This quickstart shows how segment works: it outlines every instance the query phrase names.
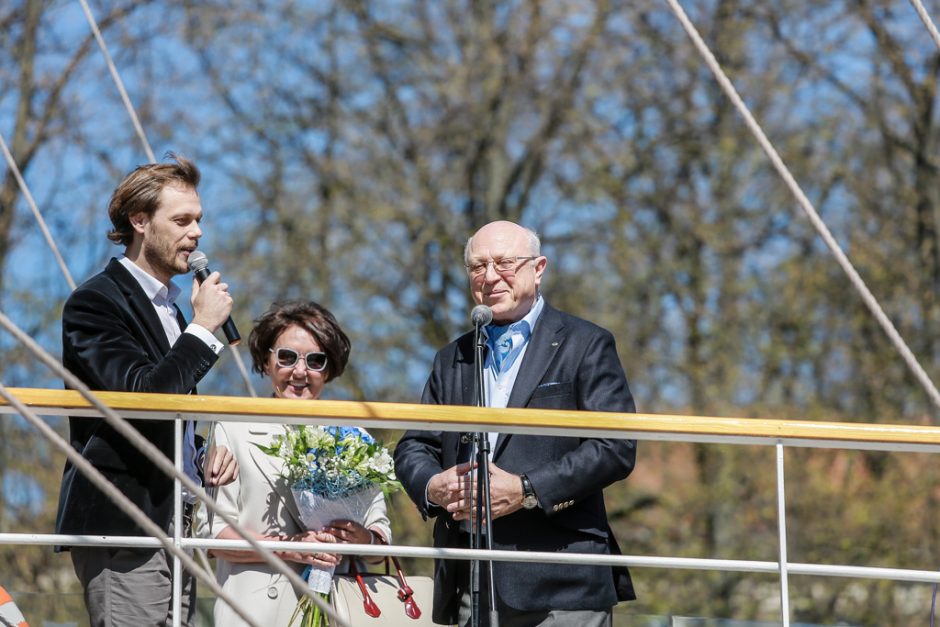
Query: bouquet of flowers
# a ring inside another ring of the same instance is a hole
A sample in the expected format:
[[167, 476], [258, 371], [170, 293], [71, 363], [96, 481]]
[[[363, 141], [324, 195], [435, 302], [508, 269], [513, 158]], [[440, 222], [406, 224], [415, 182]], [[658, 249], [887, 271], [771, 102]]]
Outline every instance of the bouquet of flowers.
[[[354, 427], [300, 426], [287, 426], [284, 435], [275, 436], [268, 447], [258, 445], [263, 452], [284, 460], [282, 475], [288, 480], [303, 523], [310, 529], [320, 529], [336, 519], [349, 519], [363, 524], [368, 509], [380, 491], [387, 494], [402, 488], [395, 476], [393, 461], [386, 447], [376, 441], [364, 430]], [[329, 594], [333, 569], [308, 566], [304, 574], [311, 589], [325, 596]], [[298, 613], [303, 613], [302, 625], [319, 625], [321, 616], [318, 608], [304, 596], [298, 606]]]

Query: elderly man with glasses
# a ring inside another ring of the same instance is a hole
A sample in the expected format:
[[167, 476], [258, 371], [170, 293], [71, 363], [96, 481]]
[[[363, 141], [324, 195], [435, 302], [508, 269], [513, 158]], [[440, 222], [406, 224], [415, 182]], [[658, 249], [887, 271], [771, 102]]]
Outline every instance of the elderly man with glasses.
[[[483, 227], [467, 241], [465, 259], [473, 300], [492, 309], [493, 323], [484, 328], [487, 349], [483, 368], [486, 406], [628, 412], [636, 410], [611, 334], [598, 326], [552, 308], [538, 290], [548, 263], [535, 233], [512, 222], [497, 221]], [[490, 503], [493, 549], [608, 554], [620, 554], [608, 521], [602, 491], [607, 486], [626, 477], [634, 469], [636, 446], [631, 440], [504, 434], [491, 434]], [[548, 564], [493, 561], [493, 581], [501, 626], [561, 625], [583, 627], [611, 625], [614, 604], [636, 598], [627, 569], [587, 564]], [[396, 473], [424, 517], [435, 516], [434, 541], [435, 547], [468, 547], [467, 520], [471, 517], [469, 467], [459, 456], [461, 444], [458, 432], [407, 431], [395, 451]], [[437, 353], [421, 400], [426, 404], [474, 405], [474, 333], [463, 335]], [[434, 621], [440, 623], [470, 624], [469, 561], [438, 560], [435, 570]], [[489, 606], [483, 581], [481, 609]]]

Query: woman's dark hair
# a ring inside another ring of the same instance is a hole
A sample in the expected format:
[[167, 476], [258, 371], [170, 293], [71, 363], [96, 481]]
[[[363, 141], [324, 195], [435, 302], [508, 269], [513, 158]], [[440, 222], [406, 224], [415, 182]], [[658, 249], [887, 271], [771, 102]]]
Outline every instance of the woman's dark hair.
[[254, 371], [263, 374], [265, 365], [276, 340], [289, 326], [296, 325], [306, 330], [313, 336], [323, 352], [327, 354], [326, 381], [338, 378], [344, 372], [349, 356], [351, 345], [349, 340], [330, 311], [316, 302], [292, 300], [273, 303], [267, 311], [254, 321], [254, 325], [249, 337], [249, 345]]

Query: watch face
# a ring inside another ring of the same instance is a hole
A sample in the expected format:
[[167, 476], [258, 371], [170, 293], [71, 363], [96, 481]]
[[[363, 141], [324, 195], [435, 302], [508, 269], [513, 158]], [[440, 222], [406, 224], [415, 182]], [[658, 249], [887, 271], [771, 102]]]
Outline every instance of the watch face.
[[538, 503], [537, 498], [533, 495], [526, 495], [523, 500], [523, 507], [526, 509], [532, 509], [536, 507]]

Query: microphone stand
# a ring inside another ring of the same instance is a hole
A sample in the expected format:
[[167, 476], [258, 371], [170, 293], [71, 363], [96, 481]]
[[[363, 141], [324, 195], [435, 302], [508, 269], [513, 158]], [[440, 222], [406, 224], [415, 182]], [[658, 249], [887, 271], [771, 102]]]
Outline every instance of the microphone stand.
[[[472, 490], [470, 496], [471, 526], [471, 549], [480, 549], [484, 539], [483, 529], [486, 529], [485, 540], [486, 549], [492, 551], [492, 520], [491, 516], [489, 463], [490, 445], [488, 433], [481, 431], [472, 435], [473, 441], [471, 459], [477, 458], [476, 468], [470, 472], [476, 472], [476, 494], [480, 495], [478, 507], [474, 507], [474, 500]], [[475, 322], [474, 327], [474, 351], [475, 407], [485, 407], [484, 350], [485, 346], [480, 322]], [[480, 579], [481, 561], [474, 558], [471, 562], [470, 588], [471, 600], [471, 627], [480, 627]], [[489, 627], [499, 627], [492, 561], [486, 560], [489, 598]]]

